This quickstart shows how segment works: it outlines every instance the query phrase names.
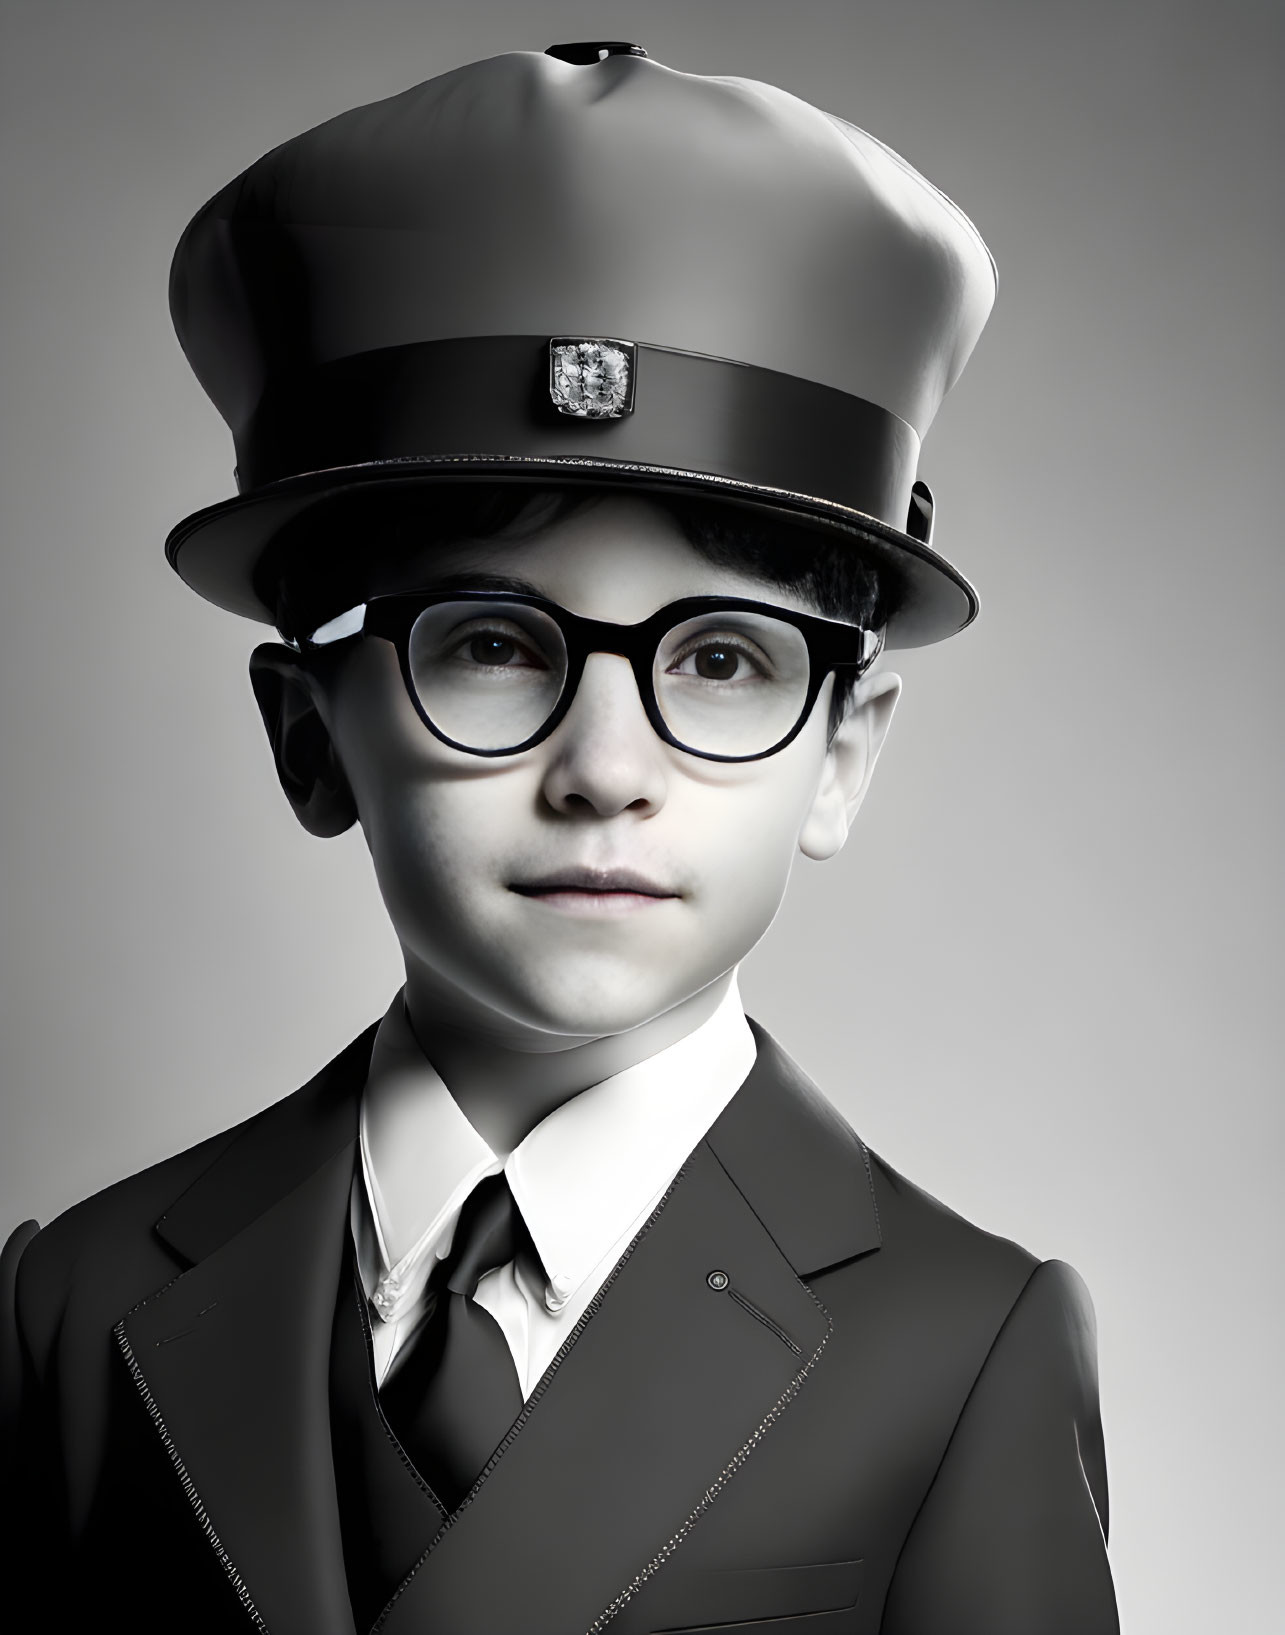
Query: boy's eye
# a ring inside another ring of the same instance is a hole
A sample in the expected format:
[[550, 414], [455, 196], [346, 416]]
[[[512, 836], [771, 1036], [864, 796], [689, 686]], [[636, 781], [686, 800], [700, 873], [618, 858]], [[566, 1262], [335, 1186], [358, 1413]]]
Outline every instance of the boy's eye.
[[518, 651], [515, 642], [500, 636], [474, 636], [469, 643], [469, 655], [475, 662], [485, 665], [505, 665], [510, 663], [517, 657]]
[[712, 635], [690, 642], [666, 667], [667, 673], [692, 676], [711, 682], [743, 681], [768, 675], [771, 669], [765, 654], [742, 636], [735, 637]]
[[540, 658], [514, 636], [502, 632], [482, 631], [460, 637], [454, 644], [452, 657], [480, 666], [495, 668], [508, 668], [533, 664], [543, 668]]
[[543, 670], [548, 668], [548, 660], [530, 641], [504, 628], [474, 628], [456, 632], [449, 656], [469, 664], [491, 668], [508, 668], [529, 667]]

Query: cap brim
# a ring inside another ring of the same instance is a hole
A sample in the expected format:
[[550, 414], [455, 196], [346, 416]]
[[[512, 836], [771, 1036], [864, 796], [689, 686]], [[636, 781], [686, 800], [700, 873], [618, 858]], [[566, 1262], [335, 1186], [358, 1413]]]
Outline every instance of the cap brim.
[[385, 492], [453, 480], [512, 481], [553, 485], [619, 486], [660, 493], [696, 493], [846, 535], [879, 573], [889, 614], [885, 648], [910, 648], [932, 644], [958, 633], [975, 619], [980, 607], [975, 589], [957, 569], [930, 547], [872, 517], [828, 501], [694, 471], [585, 458], [531, 458], [478, 454], [377, 462], [304, 473], [195, 512], [176, 525], [166, 540], [166, 557], [184, 581], [203, 598], [228, 611], [261, 622], [274, 623], [277, 612], [256, 572], [267, 545], [285, 525], [325, 498], [367, 487]]

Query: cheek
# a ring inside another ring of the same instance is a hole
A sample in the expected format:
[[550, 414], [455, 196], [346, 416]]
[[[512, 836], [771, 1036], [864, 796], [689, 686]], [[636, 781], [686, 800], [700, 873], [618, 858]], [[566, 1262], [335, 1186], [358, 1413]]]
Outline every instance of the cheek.
[[450, 935], [463, 915], [479, 913], [477, 902], [503, 848], [503, 793], [491, 785], [439, 782], [424, 776], [381, 790], [363, 827], [382, 895], [398, 930], [410, 932], [415, 921], [425, 930]]
[[476, 761], [464, 760], [436, 742], [424, 727], [405, 692], [392, 648], [373, 642], [361, 656], [364, 666], [349, 677], [345, 712], [336, 722], [341, 758], [355, 794], [359, 819], [383, 898], [398, 931], [416, 919], [451, 917], [452, 903], [463, 899], [483, 860], [490, 856], [517, 794], [500, 787], [505, 780], [480, 775]]
[[781, 902], [798, 849], [799, 833], [814, 798], [824, 748], [798, 741], [788, 750], [756, 767], [751, 774], [725, 772], [722, 786], [701, 788], [684, 801], [673, 801], [675, 826], [691, 856], [700, 858], [702, 878], [709, 903], [730, 926], [755, 927], [754, 940], [766, 929]]

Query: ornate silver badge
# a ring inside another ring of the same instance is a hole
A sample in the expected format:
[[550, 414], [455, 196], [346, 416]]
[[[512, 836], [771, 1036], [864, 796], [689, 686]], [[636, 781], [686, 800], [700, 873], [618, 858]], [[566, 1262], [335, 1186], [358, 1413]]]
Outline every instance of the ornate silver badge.
[[633, 343], [614, 339], [561, 337], [550, 340], [550, 364], [549, 387], [551, 401], [563, 414], [592, 419], [618, 418], [632, 412], [634, 404], [634, 372], [636, 349]]

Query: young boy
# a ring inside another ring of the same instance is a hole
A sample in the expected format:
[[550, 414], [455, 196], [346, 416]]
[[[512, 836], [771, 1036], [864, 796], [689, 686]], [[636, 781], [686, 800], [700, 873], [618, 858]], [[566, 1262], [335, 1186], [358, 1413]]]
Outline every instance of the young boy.
[[178, 247], [171, 290], [180, 339], [236, 437], [240, 496], [180, 524], [168, 548], [179, 574], [218, 605], [274, 623], [285, 640], [256, 649], [250, 673], [286, 797], [313, 835], [361, 826], [405, 960], [406, 983], [384, 1015], [294, 1096], [37, 1228], [20, 1227], [6, 1246], [6, 1477], [19, 1502], [5, 1583], [45, 1628], [75, 1628], [113, 1608], [144, 1629], [562, 1635], [569, 1631], [822, 1630], [909, 1635], [1104, 1635], [1115, 1628], [1091, 1306], [1075, 1273], [966, 1224], [875, 1157], [738, 1003], [735, 970], [775, 917], [795, 853], [823, 860], [840, 850], [870, 780], [901, 687], [878, 653], [949, 637], [976, 614], [972, 587], [930, 547], [932, 500], [917, 476], [918, 442], [980, 333], [995, 291], [986, 247], [954, 206], [874, 139], [766, 85], [682, 75], [610, 41], [495, 57], [332, 121], [268, 154], [199, 213]]

